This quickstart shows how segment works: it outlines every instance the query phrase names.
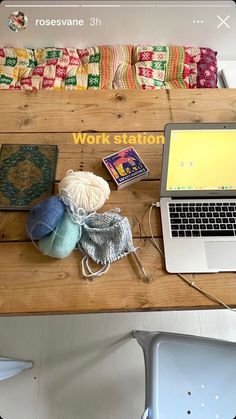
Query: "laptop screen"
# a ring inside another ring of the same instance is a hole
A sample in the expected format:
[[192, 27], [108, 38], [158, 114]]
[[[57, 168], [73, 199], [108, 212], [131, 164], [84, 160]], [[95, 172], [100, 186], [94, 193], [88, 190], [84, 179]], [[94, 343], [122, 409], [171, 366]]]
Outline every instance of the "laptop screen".
[[166, 190], [170, 192], [177, 191], [218, 191], [222, 190], [230, 192], [236, 190], [236, 130], [219, 129], [215, 130], [206, 129], [208, 130], [172, 130], [170, 137], [169, 155], [168, 164]]

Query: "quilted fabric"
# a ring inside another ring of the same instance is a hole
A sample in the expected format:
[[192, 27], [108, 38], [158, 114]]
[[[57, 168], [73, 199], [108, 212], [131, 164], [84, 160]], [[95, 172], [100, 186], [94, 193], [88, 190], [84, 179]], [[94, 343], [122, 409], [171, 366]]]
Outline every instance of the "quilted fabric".
[[217, 53], [208, 48], [201, 48], [177, 46], [144, 46], [118, 45], [116, 46], [97, 46], [85, 49], [65, 48], [43, 48], [34, 50], [21, 48], [0, 48], [0, 89], [9, 89], [36, 90], [43, 89], [50, 90], [125, 89], [131, 90], [138, 89], [156, 89], [217, 87]]
[[75, 88], [79, 90], [87, 89], [87, 74], [81, 70], [83, 70], [80, 56], [76, 49], [50, 48], [43, 49], [38, 49], [34, 50], [36, 66], [32, 69], [31, 74], [26, 77], [23, 77], [21, 81], [21, 85], [23, 89], [45, 89], [49, 90], [64, 89], [70, 89]]
[[217, 53], [208, 48], [200, 48], [200, 59], [198, 63], [197, 83], [197, 87], [200, 88], [209, 88], [216, 87], [217, 83]]
[[21, 89], [20, 81], [24, 77], [26, 77], [31, 74], [31, 70], [35, 67], [35, 60], [34, 51], [30, 49], [22, 48], [0, 48], [0, 89]]
[[146, 89], [165, 88], [165, 77], [167, 69], [168, 55], [168, 47], [154, 47], [150, 46], [144, 47], [139, 45], [136, 49], [136, 71], [138, 82], [142, 89]]

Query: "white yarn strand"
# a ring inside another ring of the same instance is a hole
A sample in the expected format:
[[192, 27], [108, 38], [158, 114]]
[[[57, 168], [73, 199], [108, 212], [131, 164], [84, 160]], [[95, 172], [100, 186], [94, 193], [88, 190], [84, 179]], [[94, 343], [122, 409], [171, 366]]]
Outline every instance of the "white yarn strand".
[[[234, 312], [235, 314], [236, 310], [236, 309], [234, 309], [229, 306], [221, 300], [215, 296], [213, 294], [209, 293], [197, 285], [192, 281], [191, 281], [181, 273], [177, 273], [177, 277], [178, 276], [186, 283], [205, 296], [215, 302], [222, 306], [228, 310]], [[152, 203], [150, 208], [149, 211], [149, 215], [148, 220], [151, 239], [154, 245], [163, 258], [165, 259], [164, 253], [163, 252], [156, 240], [153, 233], [151, 222], [151, 217], [152, 211], [154, 207], [158, 207], [156, 203]]]
[[61, 189], [60, 194], [61, 199], [66, 206], [72, 220], [73, 221], [78, 224], [82, 225], [86, 222], [84, 221], [96, 212], [94, 212], [88, 214], [84, 209], [79, 207], [75, 204], [67, 190], [63, 189]]
[[[96, 272], [92, 271], [92, 270], [89, 265], [89, 259], [87, 255], [82, 259], [82, 273], [84, 277], [90, 278], [94, 278], [99, 277], [106, 273], [109, 269], [110, 267], [110, 263], [108, 263], [105, 265], [103, 265], [101, 269], [100, 269]], [[87, 273], [88, 271], [90, 273]], [[87, 269], [87, 272], [86, 271]]]

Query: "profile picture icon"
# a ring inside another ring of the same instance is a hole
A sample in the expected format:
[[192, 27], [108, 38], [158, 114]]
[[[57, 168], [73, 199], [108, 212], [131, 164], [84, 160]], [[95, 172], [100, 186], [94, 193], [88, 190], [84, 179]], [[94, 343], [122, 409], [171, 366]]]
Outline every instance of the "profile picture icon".
[[28, 19], [24, 12], [18, 11], [11, 13], [11, 14], [8, 19], [8, 26], [11, 30], [15, 32], [19, 32], [25, 30], [27, 26], [28, 22]]

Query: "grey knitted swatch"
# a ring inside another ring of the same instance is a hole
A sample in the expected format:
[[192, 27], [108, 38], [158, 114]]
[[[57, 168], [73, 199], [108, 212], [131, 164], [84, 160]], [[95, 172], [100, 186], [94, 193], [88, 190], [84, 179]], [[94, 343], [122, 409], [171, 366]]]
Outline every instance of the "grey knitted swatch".
[[84, 225], [82, 227], [82, 233], [80, 241], [78, 244], [78, 248], [80, 249], [94, 261], [100, 264], [105, 264], [113, 262], [127, 255], [135, 250], [133, 243], [131, 228], [127, 217], [123, 217], [117, 213], [112, 211], [101, 214], [93, 213], [85, 221]]

